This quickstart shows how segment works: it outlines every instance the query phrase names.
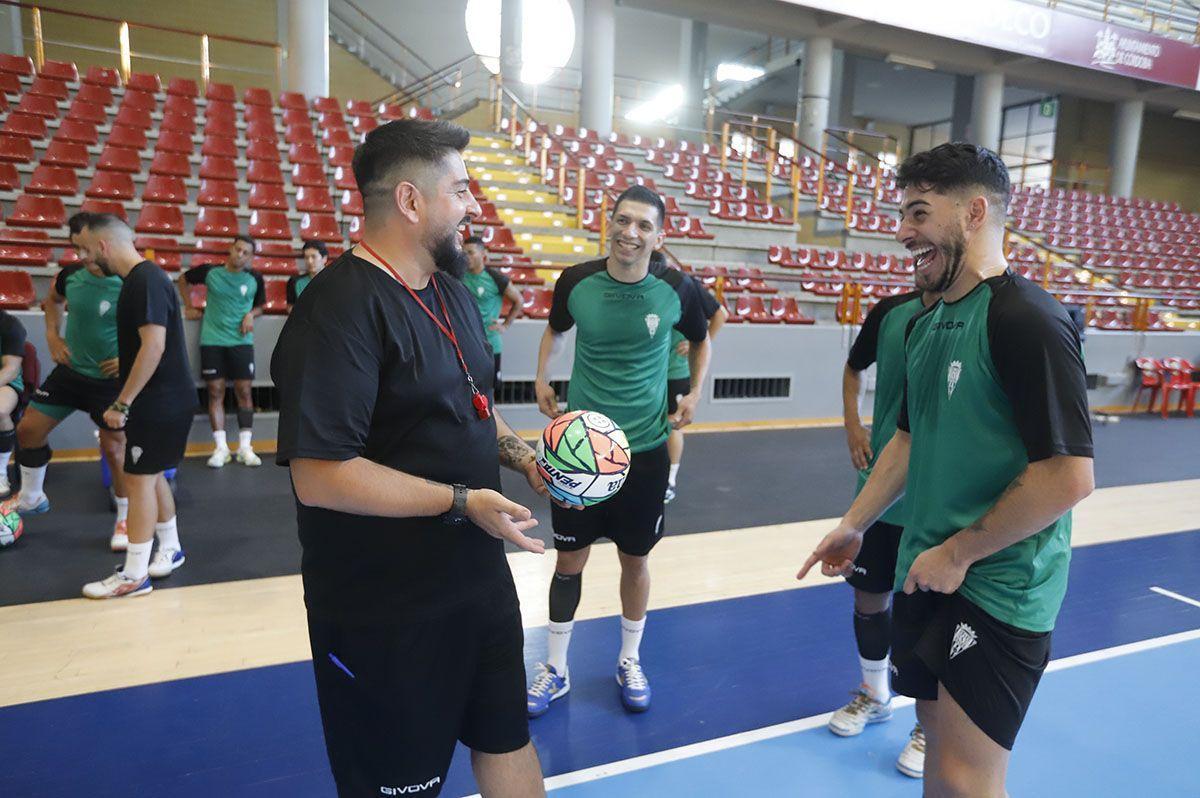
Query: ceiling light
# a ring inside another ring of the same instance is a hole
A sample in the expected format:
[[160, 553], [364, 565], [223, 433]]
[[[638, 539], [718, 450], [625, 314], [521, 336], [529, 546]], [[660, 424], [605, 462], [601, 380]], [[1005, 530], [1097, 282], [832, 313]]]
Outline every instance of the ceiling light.
[[765, 75], [765, 70], [758, 67], [734, 63], [720, 63], [716, 71], [716, 80], [720, 82], [733, 81], [743, 82], [756, 79]]
[[934, 62], [927, 60], [903, 55], [895, 53], [890, 53], [885, 57], [885, 61], [892, 64], [927, 70], [936, 70], [936, 65]]
[[655, 96], [649, 100], [626, 113], [625, 118], [630, 121], [647, 123], [661, 119], [678, 109], [683, 104], [684, 96], [683, 86], [677, 84], [666, 87]]

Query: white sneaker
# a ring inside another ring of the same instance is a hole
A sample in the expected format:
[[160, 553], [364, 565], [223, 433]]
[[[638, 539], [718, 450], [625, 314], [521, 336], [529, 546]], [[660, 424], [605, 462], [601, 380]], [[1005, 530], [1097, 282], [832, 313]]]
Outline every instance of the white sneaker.
[[154, 554], [148, 568], [148, 575], [153, 578], [163, 578], [169, 576], [186, 561], [185, 553], [180, 549], [165, 549], [160, 547]]
[[18, 513], [24, 516], [46, 513], [50, 508], [50, 503], [47, 496], [43, 493], [39, 493], [35, 495], [21, 494], [18, 501], [17, 509]]
[[108, 599], [124, 597], [133, 597], [148, 594], [152, 589], [149, 575], [137, 580], [126, 577], [121, 568], [117, 568], [113, 574], [101, 581], [85, 584], [83, 588], [83, 596], [92, 599]]
[[239, 448], [236, 455], [237, 462], [249, 467], [257, 467], [262, 465], [262, 460], [251, 448]]
[[207, 461], [208, 468], [221, 468], [232, 460], [230, 449], [223, 447], [216, 449]]
[[909, 740], [896, 761], [896, 768], [905, 775], [917, 779], [923, 778], [923, 773], [925, 757], [925, 736], [920, 724], [916, 724], [911, 732]]
[[115, 523], [110, 540], [110, 549], [114, 552], [122, 552], [126, 551], [128, 546], [127, 521], [120, 521]]
[[847, 737], [859, 735], [867, 724], [888, 721], [892, 716], [891, 698], [886, 702], [877, 701], [864, 685], [853, 693], [853, 700], [833, 713], [828, 724], [829, 730], [839, 736]]
[[6, 496], [11, 493], [11, 487], [8, 479], [7, 474], [0, 473], [0, 496]]

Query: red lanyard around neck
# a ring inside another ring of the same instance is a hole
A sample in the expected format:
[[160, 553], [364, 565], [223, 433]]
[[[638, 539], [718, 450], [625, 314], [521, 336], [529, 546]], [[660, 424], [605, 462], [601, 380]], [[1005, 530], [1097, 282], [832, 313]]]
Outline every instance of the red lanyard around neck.
[[485, 420], [490, 417], [491, 413], [487, 397], [480, 392], [475, 384], [452, 326], [448, 310], [435, 275], [431, 275], [430, 279], [433, 284], [445, 321], [444, 325], [392, 265], [370, 246], [364, 242], [360, 242], [362, 247], [369, 253], [403, 286], [418, 305], [434, 323], [443, 335], [450, 340], [455, 350], [460, 365], [465, 375], [472, 394], [472, 403], [479, 418]]

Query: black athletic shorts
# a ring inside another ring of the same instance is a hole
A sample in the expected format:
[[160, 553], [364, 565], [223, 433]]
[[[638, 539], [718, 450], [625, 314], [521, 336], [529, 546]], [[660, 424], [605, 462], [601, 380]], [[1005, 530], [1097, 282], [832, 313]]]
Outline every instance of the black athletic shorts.
[[249, 380], [254, 378], [254, 345], [240, 345], [238, 346], [201, 346], [201, 375], [204, 380], [222, 379], [241, 380]]
[[668, 404], [668, 413], [672, 415], [676, 413], [677, 409], [677, 396], [690, 393], [691, 387], [690, 377], [676, 379], [669, 379], [667, 382]]
[[308, 623], [318, 697], [329, 761], [341, 798], [388, 795], [437, 796], [443, 787], [457, 740], [482, 753], [501, 754], [519, 750], [529, 742], [522, 626], [516, 593], [506, 587], [504, 600], [491, 595], [427, 620], [386, 625], [355, 625], [308, 616]]
[[939, 681], [977, 727], [1005, 749], [1011, 749], [1050, 656], [1051, 633], [1026, 631], [999, 621], [958, 593], [948, 595], [921, 591], [908, 596], [899, 591], [893, 597], [892, 638], [893, 690], [918, 699], [936, 700]]
[[852, 574], [847, 578], [847, 582], [856, 589], [875, 594], [889, 593], [893, 591], [898, 550], [903, 527], [885, 522], [878, 521], [866, 530], [860, 551], [855, 561]]
[[103, 414], [119, 395], [121, 384], [118, 379], [103, 379], [90, 377], [64, 365], [57, 365], [34, 393], [32, 402], [43, 413], [59, 420], [68, 416], [67, 408], [87, 413], [101, 429], [110, 429], [103, 421]]
[[177, 412], [172, 415], [154, 414], [138, 408], [135, 403], [127, 420], [125, 429], [126, 437], [124, 468], [126, 473], [143, 475], [156, 474], [177, 466], [184, 456], [194, 416], [194, 409], [190, 408], [184, 413]]
[[668, 483], [670, 463], [665, 442], [654, 449], [632, 455], [628, 477], [616, 495], [598, 504], [579, 510], [562, 508], [552, 504], [553, 535], [556, 549], [568, 551], [580, 550], [605, 537], [613, 541], [621, 552], [633, 556], [646, 556], [661, 538], [664, 530], [664, 498]]

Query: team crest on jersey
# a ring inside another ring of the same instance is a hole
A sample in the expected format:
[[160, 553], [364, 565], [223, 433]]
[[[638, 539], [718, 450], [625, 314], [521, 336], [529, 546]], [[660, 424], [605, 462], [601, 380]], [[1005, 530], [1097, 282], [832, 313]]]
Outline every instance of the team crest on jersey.
[[660, 322], [660, 318], [657, 314], [651, 313], [645, 316], [644, 320], [651, 338], [655, 337]]
[[246, 296], [246, 295], [248, 291], [248, 286], [242, 284], [239, 288], [242, 296]]
[[951, 660], [968, 649], [976, 645], [977, 641], [977, 636], [972, 627], [965, 623], [959, 623], [956, 627], [953, 636], [948, 658]]
[[951, 398], [959, 381], [962, 370], [962, 361], [955, 360], [951, 362], [948, 370], [947, 381], [947, 386], [948, 398]]
[[99, 304], [99, 314], [102, 316], [106, 314], [112, 307], [111, 303], [107, 300], [102, 300]]
[[476, 290], [477, 290], [477, 295], [481, 297], [485, 294], [485, 290], [483, 286], [478, 286]]
[[142, 447], [136, 446], [131, 447], [131, 458], [133, 463], [136, 464], [142, 455], [143, 451]]

